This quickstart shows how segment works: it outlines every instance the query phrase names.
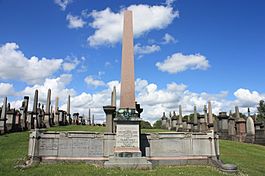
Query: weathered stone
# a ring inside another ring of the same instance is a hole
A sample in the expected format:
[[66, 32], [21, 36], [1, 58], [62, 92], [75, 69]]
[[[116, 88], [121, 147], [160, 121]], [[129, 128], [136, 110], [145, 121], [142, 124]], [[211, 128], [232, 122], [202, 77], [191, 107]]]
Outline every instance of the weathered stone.
[[7, 111], [7, 97], [5, 97], [3, 101], [2, 110], [1, 110], [0, 125], [0, 134], [5, 133], [7, 130], [6, 123], [7, 117], [6, 119]]
[[67, 108], [67, 113], [66, 117], [67, 115], [66, 122], [67, 124], [71, 124], [71, 120], [70, 107], [70, 95], [68, 95]]
[[116, 86], [114, 86], [113, 89], [111, 96], [111, 105], [116, 107]]
[[209, 120], [208, 124], [209, 130], [213, 130], [214, 124], [213, 123], [213, 119], [212, 108], [210, 100], [208, 103], [208, 110], [209, 116]]
[[165, 114], [165, 112], [163, 112], [163, 116], [161, 118], [161, 128], [166, 129], [167, 127], [167, 118]]
[[113, 122], [115, 114], [116, 107], [114, 106], [103, 106], [104, 111], [106, 115], [106, 124], [107, 132], [113, 133], [114, 131]]
[[198, 131], [198, 123], [197, 110], [195, 105], [194, 107], [194, 117], [193, 121], [194, 119], [193, 124], [193, 131]]

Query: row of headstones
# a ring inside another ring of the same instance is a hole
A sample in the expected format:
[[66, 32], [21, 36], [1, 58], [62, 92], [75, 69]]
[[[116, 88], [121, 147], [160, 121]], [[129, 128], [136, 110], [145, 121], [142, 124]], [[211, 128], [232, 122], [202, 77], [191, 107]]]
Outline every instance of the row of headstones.
[[213, 117], [211, 105], [211, 102], [208, 102], [208, 115], [207, 112], [207, 107], [205, 104], [204, 109], [204, 116], [198, 116], [196, 106], [194, 106], [194, 115], [193, 120], [191, 120], [189, 115], [187, 119], [185, 119], [183, 118], [182, 113], [182, 107], [183, 106], [179, 105], [179, 115], [177, 116], [174, 110], [173, 113], [173, 117], [171, 113], [169, 113], [169, 117], [170, 118], [166, 117], [165, 112], [163, 112], [163, 116], [161, 118], [162, 123], [161, 126], [164, 129], [172, 130], [180, 132], [187, 131], [187, 132], [192, 131], [196, 132], [203, 131], [212, 130], [214, 126], [213, 121]]
[[251, 143], [265, 144], [265, 133], [264, 122], [260, 122], [256, 121], [256, 115], [251, 116], [249, 108], [248, 109], [248, 116], [245, 118], [241, 117], [239, 111], [239, 109], [236, 105], [235, 110], [235, 117], [233, 117], [231, 110], [228, 116], [225, 112], [220, 112], [218, 117], [217, 118], [214, 126], [215, 126], [214, 130], [218, 133], [221, 139], [227, 139]]
[[250, 116], [250, 112], [248, 113], [248, 117], [245, 119], [240, 116], [239, 109], [236, 105], [235, 110], [236, 118], [233, 117], [231, 111], [229, 116], [226, 115], [226, 112], [220, 112], [216, 119], [213, 115], [212, 112], [211, 102], [208, 102], [208, 109], [206, 105], [204, 107], [204, 115], [197, 115], [196, 105], [194, 108], [194, 117], [192, 121], [189, 115], [187, 119], [183, 119], [182, 114], [182, 108], [180, 104], [179, 109], [179, 116], [176, 115], [175, 111], [173, 111], [173, 115], [169, 112], [169, 118], [165, 116], [165, 111], [161, 118], [162, 122], [161, 127], [165, 129], [181, 132], [187, 131], [194, 132], [204, 132], [210, 130], [214, 130], [214, 132], [218, 133], [221, 139], [228, 139], [240, 141], [244, 142], [265, 144], [265, 134], [264, 123], [260, 122], [256, 122], [254, 118]]
[[72, 119], [70, 113], [70, 96], [68, 96], [67, 111], [59, 110], [58, 103], [59, 105], [59, 98], [56, 96], [55, 107], [54, 111], [51, 105], [51, 89], [48, 89], [46, 105], [46, 109], [44, 111], [44, 105], [41, 105], [38, 101], [38, 90], [35, 90], [33, 105], [32, 111], [28, 111], [29, 101], [29, 97], [25, 96], [21, 106], [17, 111], [15, 108], [11, 109], [9, 103], [7, 103], [7, 97], [4, 98], [3, 104], [1, 109], [0, 124], [0, 134], [13, 131], [21, 131], [33, 129], [38, 128], [48, 128], [52, 126], [61, 125], [65, 125], [72, 124]]

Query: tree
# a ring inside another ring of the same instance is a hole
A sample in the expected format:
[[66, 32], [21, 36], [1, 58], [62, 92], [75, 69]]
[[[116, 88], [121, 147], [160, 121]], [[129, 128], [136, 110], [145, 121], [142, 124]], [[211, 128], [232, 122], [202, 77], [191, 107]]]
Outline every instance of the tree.
[[161, 129], [162, 127], [162, 121], [163, 120], [159, 119], [153, 124], [153, 128], [157, 129]]
[[264, 100], [260, 100], [260, 101], [257, 108], [258, 112], [257, 121], [264, 121], [265, 119], [265, 104]]
[[144, 129], [151, 129], [152, 128], [151, 124], [147, 121], [141, 121], [141, 128]]

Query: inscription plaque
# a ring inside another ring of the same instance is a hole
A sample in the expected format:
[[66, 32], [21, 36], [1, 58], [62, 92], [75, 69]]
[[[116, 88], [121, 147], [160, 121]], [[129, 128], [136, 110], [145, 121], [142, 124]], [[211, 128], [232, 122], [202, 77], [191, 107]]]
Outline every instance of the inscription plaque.
[[116, 147], [135, 147], [139, 148], [139, 124], [117, 124], [116, 142]]

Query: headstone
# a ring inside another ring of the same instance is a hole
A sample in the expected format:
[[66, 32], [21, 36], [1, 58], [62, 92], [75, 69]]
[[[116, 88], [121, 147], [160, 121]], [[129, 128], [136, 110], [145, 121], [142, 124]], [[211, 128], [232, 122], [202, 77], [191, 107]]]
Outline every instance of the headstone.
[[165, 112], [163, 112], [163, 116], [161, 118], [161, 128], [163, 129], [167, 129], [167, 118], [165, 114]]
[[54, 116], [54, 125], [58, 125], [59, 123], [59, 111], [58, 113], [59, 107], [59, 97], [57, 96], [55, 100]]
[[21, 120], [21, 126], [22, 130], [24, 130], [28, 129], [27, 120], [28, 106], [29, 102], [29, 98], [28, 96], [24, 96], [24, 99], [22, 103], [21, 112], [22, 113]]
[[95, 118], [94, 120], [94, 113], [92, 116], [92, 126], [95, 126], [95, 121], [94, 123]]
[[175, 110], [174, 112], [173, 110], [173, 116], [171, 118], [172, 126], [172, 130], [176, 130], [177, 125], [178, 121], [177, 123], [178, 120], [176, 114]]
[[235, 134], [236, 136], [235, 125], [236, 127], [235, 123], [235, 119], [232, 114], [232, 111], [230, 111], [228, 121], [228, 136], [230, 139], [234, 139]]
[[246, 134], [247, 132], [246, 138], [246, 142], [250, 143], [254, 143], [255, 139], [255, 129], [254, 122], [251, 116], [250, 117], [250, 113], [249, 115], [246, 122]]
[[207, 107], [208, 106], [204, 105], [204, 121], [206, 124], [207, 126], [208, 122], [207, 111]]
[[194, 108], [194, 117], [193, 121], [194, 119], [193, 124], [193, 131], [197, 132], [198, 130], [198, 123], [197, 110], [195, 105]]
[[88, 125], [91, 125], [91, 111], [89, 107], [88, 118]]
[[183, 130], [183, 126], [182, 117], [183, 119], [182, 114], [182, 107], [183, 106], [179, 105], [179, 116], [177, 128], [177, 131], [182, 131]]
[[51, 89], [48, 89], [46, 104], [46, 110], [44, 116], [44, 124], [46, 128], [49, 128], [51, 125], [51, 117], [50, 119], [51, 115], [50, 109], [51, 103]]
[[236, 128], [237, 140], [241, 142], [244, 142], [246, 137], [246, 123], [245, 119], [244, 119], [241, 117], [240, 116], [239, 110], [238, 106], [235, 107], [236, 115]]
[[111, 101], [111, 105], [116, 107], [116, 87], [115, 85], [112, 92]]
[[38, 90], [35, 90], [34, 98], [33, 107], [31, 121], [31, 129], [37, 128], [41, 128], [42, 120], [39, 115], [38, 112]]
[[209, 123], [208, 124], [209, 130], [213, 130], [214, 125], [213, 124], [213, 119], [212, 108], [210, 100], [208, 103], [208, 107], [209, 119]]
[[115, 131], [114, 132], [113, 121], [114, 117], [116, 108], [116, 106], [108, 105], [110, 106], [103, 106], [104, 111], [106, 115], [106, 124], [107, 132], [114, 133]]
[[71, 124], [71, 120], [70, 107], [70, 95], [68, 95], [67, 108], [67, 118], [66, 122], [67, 124]]
[[6, 132], [7, 130], [6, 123], [7, 117], [6, 119], [7, 109], [7, 97], [4, 97], [2, 108], [1, 112], [0, 123], [0, 134], [2, 134]]

